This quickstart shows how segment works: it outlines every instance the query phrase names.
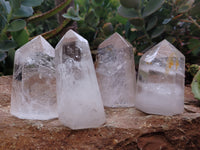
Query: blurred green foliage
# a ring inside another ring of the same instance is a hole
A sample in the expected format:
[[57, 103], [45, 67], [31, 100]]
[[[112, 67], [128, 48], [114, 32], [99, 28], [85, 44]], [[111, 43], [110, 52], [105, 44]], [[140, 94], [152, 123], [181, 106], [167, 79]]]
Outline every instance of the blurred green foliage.
[[[163, 39], [166, 39], [178, 48], [186, 57], [186, 61], [192, 63], [200, 63], [198, 58], [200, 54], [200, 24], [199, 26], [200, 20], [199, 16], [200, 14], [200, 10], [199, 8], [200, 4], [200, 0], [167, 0], [169, 1], [161, 0], [120, 0], [121, 5], [118, 9], [119, 14], [124, 17], [128, 19], [130, 23], [129, 28], [126, 33], [126, 38], [137, 48], [137, 52], [140, 56], [150, 47], [154, 45]], [[136, 55], [136, 59], [139, 60], [137, 57]]]
[[[29, 30], [30, 37], [34, 37], [35, 36], [49, 31], [54, 29], [59, 25], [57, 21], [56, 15], [54, 15], [52, 16], [47, 19], [37, 22], [31, 22], [27, 24], [28, 32]], [[55, 2], [52, 0], [45, 0], [41, 5], [34, 8], [35, 12], [35, 14], [39, 14], [44, 13], [54, 8], [55, 8]], [[48, 40], [52, 46], [55, 46], [59, 39], [57, 38], [59, 37], [55, 37], [53, 38]]]
[[16, 48], [21, 46], [27, 42], [29, 37], [28, 33], [25, 27], [26, 27], [26, 22], [24, 18], [32, 16], [34, 12], [33, 7], [40, 5], [43, 1], [43, 0], [34, 1], [26, 0], [11, 0], [7, 1], [3, 0], [0, 0], [0, 72], [3, 72], [3, 74], [11, 74], [12, 72], [14, 57], [15, 50]]
[[70, 8], [66, 14], [63, 14], [63, 17], [75, 20], [78, 24], [78, 30], [79, 34], [80, 34], [88, 40], [92, 50], [96, 49], [101, 42], [114, 32], [119, 32], [120, 34], [124, 34], [123, 33], [127, 19], [122, 17], [117, 13], [117, 9], [119, 6], [119, 1], [113, 0], [106, 1], [102, 0], [75, 0], [75, 8]]
[[195, 98], [199, 99], [200, 101], [200, 66], [197, 67], [199, 67], [198, 71], [194, 77], [191, 85], [193, 94], [194, 94]]
[[[0, 75], [12, 74], [14, 61], [14, 55], [16, 49], [22, 46], [35, 36], [40, 34], [47, 39], [53, 37], [63, 29], [71, 20], [67, 19], [61, 24], [58, 26], [56, 21], [56, 17], [51, 17], [53, 16], [70, 4], [71, 0], [67, 0], [62, 3], [57, 7], [53, 7], [54, 1], [47, 0], [43, 3], [43, 0], [32, 1], [30, 0], [0, 0]], [[52, 44], [55, 40], [52, 40]], [[45, 5], [41, 5], [42, 3]], [[38, 11], [41, 10], [43, 11]]]
[[[56, 14], [68, 4], [62, 5], [57, 9], [55, 9], [54, 1], [50, 0], [40, 0], [36, 1], [24, 0], [0, 0], [0, 73], [7, 74], [11, 74], [15, 50], [30, 40], [31, 37], [41, 34], [46, 38], [48, 38], [50, 43], [55, 46], [60, 38], [51, 33], [57, 33], [72, 20], [77, 21], [79, 34], [86, 38], [88, 40], [92, 50], [96, 49], [100, 43], [113, 33], [117, 32], [126, 38], [136, 49], [136, 65], [139, 60], [139, 57], [150, 47], [156, 44], [161, 40], [166, 39], [179, 49], [186, 57], [186, 62], [191, 63], [200, 63], [199, 57], [200, 53], [200, 7], [200, 0], [111, 0], [107, 1], [103, 0], [75, 0], [75, 8], [71, 7], [63, 16], [67, 20], [61, 25], [57, 23]], [[48, 11], [52, 9], [54, 11]], [[54, 32], [48, 32], [52, 30]]]

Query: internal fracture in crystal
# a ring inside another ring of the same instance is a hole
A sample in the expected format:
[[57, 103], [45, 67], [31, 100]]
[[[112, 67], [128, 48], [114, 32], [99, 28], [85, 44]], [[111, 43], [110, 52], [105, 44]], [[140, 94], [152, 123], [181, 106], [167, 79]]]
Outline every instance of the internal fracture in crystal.
[[117, 33], [115, 33], [112, 35], [102, 43], [99, 45], [97, 58], [96, 69], [97, 77], [102, 97], [104, 105], [104, 106], [113, 107], [129, 107], [134, 106], [135, 93], [136, 83], [135, 68], [134, 59], [133, 48], [131, 44], [129, 43], [122, 37]]
[[180, 52], [172, 45], [165, 39], [145, 53], [140, 59], [138, 75], [137, 84], [137, 95], [135, 103], [135, 107], [147, 113], [153, 114], [166, 115], [173, 115], [182, 113], [184, 109], [184, 81], [185, 63], [185, 59], [184, 55]]
[[54, 48], [41, 36], [38, 36], [17, 50], [15, 54], [14, 69], [12, 86], [11, 105], [11, 114], [19, 118], [24, 119], [30, 119], [45, 120], [58, 117], [57, 111], [56, 92], [55, 66], [53, 61], [55, 54]]
[[56, 65], [57, 93], [58, 107], [59, 119], [64, 125], [73, 129], [93, 128], [102, 125], [105, 121], [105, 115], [102, 101], [97, 81], [93, 63], [89, 47], [87, 40], [82, 37], [70, 29], [63, 37], [57, 45], [55, 50], [56, 58], [55, 56], [56, 61]]

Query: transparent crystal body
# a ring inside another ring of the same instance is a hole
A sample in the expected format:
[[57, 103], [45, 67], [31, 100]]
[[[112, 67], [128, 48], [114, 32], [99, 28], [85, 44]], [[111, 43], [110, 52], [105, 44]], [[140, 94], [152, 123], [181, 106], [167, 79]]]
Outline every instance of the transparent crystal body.
[[58, 117], [57, 109], [56, 90], [55, 66], [53, 61], [55, 54], [55, 50], [42, 36], [38, 36], [17, 50], [15, 54], [14, 70], [13, 77], [12, 87], [11, 104], [11, 114], [19, 118], [23, 119], [27, 119], [46, 120]]
[[167, 115], [165, 116], [179, 114], [183, 112], [184, 108], [184, 87], [185, 59], [184, 55], [180, 52], [172, 45], [166, 40], [163, 40], [144, 54], [140, 59], [138, 75], [137, 82], [137, 94], [135, 103], [135, 107], [147, 113], [152, 114]]
[[134, 59], [133, 48], [131, 44], [129, 43], [122, 37], [117, 33], [115, 33], [112, 35], [102, 43], [99, 45], [96, 65], [96, 69], [97, 77], [102, 97], [104, 105], [104, 106], [111, 107], [129, 107], [134, 106], [135, 93], [136, 83], [135, 68]]
[[102, 101], [97, 81], [93, 63], [88, 43], [85, 39], [70, 29], [63, 37], [57, 45], [55, 50], [56, 58], [55, 56], [56, 62], [56, 73], [57, 93], [58, 107], [59, 119], [64, 125], [73, 129], [93, 128], [102, 125], [105, 121], [105, 115]]

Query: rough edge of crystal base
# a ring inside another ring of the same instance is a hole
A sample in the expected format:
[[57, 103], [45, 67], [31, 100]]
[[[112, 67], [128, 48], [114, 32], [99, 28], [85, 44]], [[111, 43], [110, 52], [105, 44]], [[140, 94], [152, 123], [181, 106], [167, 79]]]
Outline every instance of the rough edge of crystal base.
[[97, 125], [95, 125], [91, 126], [93, 125], [85, 127], [84, 126], [82, 127], [72, 127], [67, 124], [63, 123], [60, 119], [59, 121], [65, 126], [73, 130], [87, 129], [98, 128], [102, 127], [106, 122], [106, 118], [102, 121], [103, 122]]
[[58, 115], [52, 115], [48, 117], [47, 117], [43, 115], [30, 115], [32, 116], [31, 118], [29, 114], [27, 114], [17, 113], [12, 111], [11, 109], [10, 111], [11, 115], [12, 115], [20, 119], [36, 120], [48, 120], [58, 118]]
[[135, 103], [135, 108], [138, 110], [150, 115], [155, 115], [168, 116], [172, 116], [182, 114], [184, 112], [184, 108], [183, 106], [182, 110], [177, 112], [173, 111], [169, 113], [166, 113], [154, 111], [147, 111], [143, 109], [144, 107], [139, 106], [136, 104]]
[[104, 104], [103, 103], [104, 107], [111, 108], [128, 108], [135, 107], [135, 104], [122, 104], [114, 105]]

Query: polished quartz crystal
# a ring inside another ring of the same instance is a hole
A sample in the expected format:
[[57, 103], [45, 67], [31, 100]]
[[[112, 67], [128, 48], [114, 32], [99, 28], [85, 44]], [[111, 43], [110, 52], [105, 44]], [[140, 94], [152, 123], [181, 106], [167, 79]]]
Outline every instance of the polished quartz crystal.
[[58, 117], [57, 111], [56, 90], [55, 66], [53, 61], [55, 54], [55, 50], [42, 36], [38, 36], [17, 50], [15, 54], [14, 70], [13, 77], [12, 89], [11, 104], [11, 114], [19, 118], [24, 119], [30, 119], [45, 120]]
[[182, 113], [184, 109], [184, 81], [185, 63], [185, 59], [184, 55], [180, 52], [171, 44], [166, 40], [164, 40], [152, 48], [143, 55], [140, 60], [138, 75], [137, 86], [137, 95], [135, 103], [136, 108], [140, 109], [144, 112], [151, 114], [168, 115], [173, 115]]
[[58, 108], [59, 118], [60, 122], [64, 124], [64, 125], [73, 129], [93, 128], [102, 125], [105, 121], [105, 115], [102, 101], [97, 81], [93, 63], [91, 55], [89, 46], [87, 40], [82, 37], [70, 29], [63, 37], [57, 45], [55, 50], [56, 58], [55, 56], [56, 62], [56, 76]]
[[102, 97], [104, 105], [104, 106], [111, 107], [129, 107], [134, 106], [135, 93], [136, 83], [135, 68], [134, 59], [133, 48], [130, 43], [129, 43], [122, 37], [117, 33], [115, 33], [112, 35], [102, 43], [99, 45], [97, 58], [96, 69], [97, 77]]

